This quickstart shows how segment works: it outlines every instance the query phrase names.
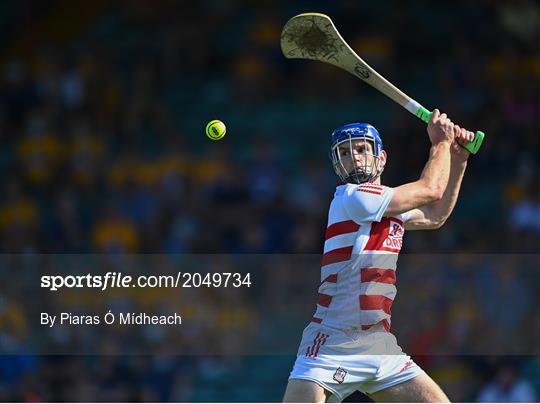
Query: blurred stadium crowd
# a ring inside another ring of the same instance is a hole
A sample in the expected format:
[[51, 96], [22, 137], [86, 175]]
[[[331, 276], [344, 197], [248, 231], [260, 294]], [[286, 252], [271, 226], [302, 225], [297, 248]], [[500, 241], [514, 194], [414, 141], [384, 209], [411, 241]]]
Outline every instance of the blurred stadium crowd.
[[[256, 6], [246, 0], [219, 2], [117, 2], [104, 0], [89, 2], [3, 2], [0, 7], [2, 33], [0, 91], [0, 166], [3, 191], [0, 197], [0, 248], [3, 253], [136, 253], [319, 254], [335, 180], [326, 153], [332, 128], [351, 121], [369, 121], [380, 130], [390, 159], [382, 181], [392, 186], [418, 178], [430, 147], [422, 124], [356, 79], [327, 65], [283, 59], [278, 45], [280, 28], [295, 13], [315, 10], [330, 14], [353, 48], [386, 77], [427, 106], [440, 108], [465, 127], [484, 130], [488, 136], [479, 154], [471, 159], [456, 212], [441, 231], [408, 233], [403, 253], [524, 254], [537, 263], [540, 243], [540, 96], [540, 6], [533, 0], [430, 3], [334, 1], [259, 2]], [[3, 356], [0, 362], [0, 400], [92, 401], [227, 401], [280, 400], [293, 357], [289, 356], [123, 356], [112, 353], [108, 356]], [[420, 327], [411, 336], [397, 318], [393, 327], [399, 338], [401, 326], [408, 344], [428, 344], [448, 327], [458, 333], [465, 319], [490, 318], [493, 324], [516, 332], [516, 344], [531, 353], [540, 335], [540, 322], [534, 312], [540, 293], [538, 279], [523, 283], [516, 260], [502, 260], [508, 271], [482, 271], [470, 286], [482, 291], [486, 302], [506, 301], [513, 310], [495, 313], [454, 293], [442, 293], [440, 285], [453, 279], [448, 269], [432, 275], [420, 286], [424, 302], [442, 301], [441, 312], [448, 312], [443, 329]], [[530, 402], [540, 397], [540, 359], [536, 357], [505, 358], [467, 356], [417, 359], [448, 389], [452, 400], [518, 401], [509, 391]], [[264, 333], [248, 307], [252, 298], [276, 304], [271, 282], [256, 294], [241, 296], [230, 306], [244, 319], [234, 335]], [[0, 350], [10, 352], [5, 325], [25, 317], [5, 290], [0, 297]], [[294, 284], [294, 301], [314, 301], [315, 293], [281, 267], [276, 280]], [[221, 142], [210, 142], [203, 133], [207, 121], [218, 118], [227, 123], [228, 133]], [[406, 293], [401, 291], [394, 309], [414, 313], [420, 306], [407, 306]], [[472, 341], [482, 338], [481, 328], [467, 335]], [[283, 305], [277, 313], [286, 316], [290, 307]]]

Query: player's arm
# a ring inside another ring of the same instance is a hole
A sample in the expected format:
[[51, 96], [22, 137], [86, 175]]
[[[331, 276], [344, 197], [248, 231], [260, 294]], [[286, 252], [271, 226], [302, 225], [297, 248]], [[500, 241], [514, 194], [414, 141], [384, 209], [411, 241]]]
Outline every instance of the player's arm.
[[459, 193], [462, 181], [467, 165], [467, 160], [470, 153], [464, 148], [457, 143], [466, 144], [474, 139], [474, 133], [460, 128], [455, 124], [455, 139], [451, 148], [451, 160], [449, 181], [441, 199], [409, 212], [409, 218], [405, 225], [405, 230], [435, 229], [439, 228], [443, 225], [454, 209]]
[[394, 189], [392, 198], [383, 216], [394, 216], [420, 207], [439, 200], [442, 198], [448, 183], [450, 167], [450, 151], [452, 143], [454, 139], [454, 125], [446, 115], [435, 109], [433, 113], [427, 129], [432, 146], [430, 150], [429, 158], [420, 177], [417, 181], [399, 186]]

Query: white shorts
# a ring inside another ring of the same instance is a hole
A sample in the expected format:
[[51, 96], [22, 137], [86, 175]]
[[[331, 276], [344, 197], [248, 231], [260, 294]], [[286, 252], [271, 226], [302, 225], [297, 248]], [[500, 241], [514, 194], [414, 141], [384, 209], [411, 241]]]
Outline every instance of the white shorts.
[[332, 393], [329, 402], [339, 402], [357, 390], [367, 395], [407, 381], [423, 373], [422, 369], [412, 361], [408, 355], [404, 354], [393, 335], [383, 330], [374, 330], [357, 332], [353, 334], [311, 323], [304, 331], [302, 342], [292, 371], [288, 379], [300, 379], [313, 381]]

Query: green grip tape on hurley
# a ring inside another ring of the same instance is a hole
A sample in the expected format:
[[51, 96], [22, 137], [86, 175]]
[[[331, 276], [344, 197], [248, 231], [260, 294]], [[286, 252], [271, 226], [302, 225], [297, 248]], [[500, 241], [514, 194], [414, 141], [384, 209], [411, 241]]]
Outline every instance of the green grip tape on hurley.
[[475, 136], [475, 137], [471, 142], [461, 147], [463, 147], [473, 154], [476, 154], [481, 146], [485, 136], [484, 132], [480, 131], [476, 131]]
[[[483, 142], [485, 135], [483, 131], [478, 131], [475, 133], [475, 137], [472, 141], [465, 145], [460, 145], [468, 150], [472, 154], [476, 154], [481, 146]], [[424, 107], [420, 106], [416, 112], [416, 116], [418, 117], [426, 123], [429, 123], [431, 119], [432, 113]]]
[[425, 123], [429, 123], [429, 122], [431, 119], [432, 112], [431, 112], [424, 107], [422, 106], [420, 106], [416, 113], [416, 116], [423, 120]]

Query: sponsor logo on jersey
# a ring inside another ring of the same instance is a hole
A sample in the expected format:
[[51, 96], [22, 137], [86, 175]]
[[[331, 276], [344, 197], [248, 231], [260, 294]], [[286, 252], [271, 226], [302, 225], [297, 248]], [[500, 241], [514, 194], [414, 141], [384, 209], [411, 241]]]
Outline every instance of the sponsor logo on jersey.
[[391, 249], [396, 249], [400, 250], [402, 246], [404, 230], [403, 226], [397, 221], [390, 220], [388, 237], [384, 240], [383, 247]]
[[342, 368], [337, 368], [333, 376], [333, 379], [340, 384], [343, 383], [344, 380], [347, 373], [347, 371]]

